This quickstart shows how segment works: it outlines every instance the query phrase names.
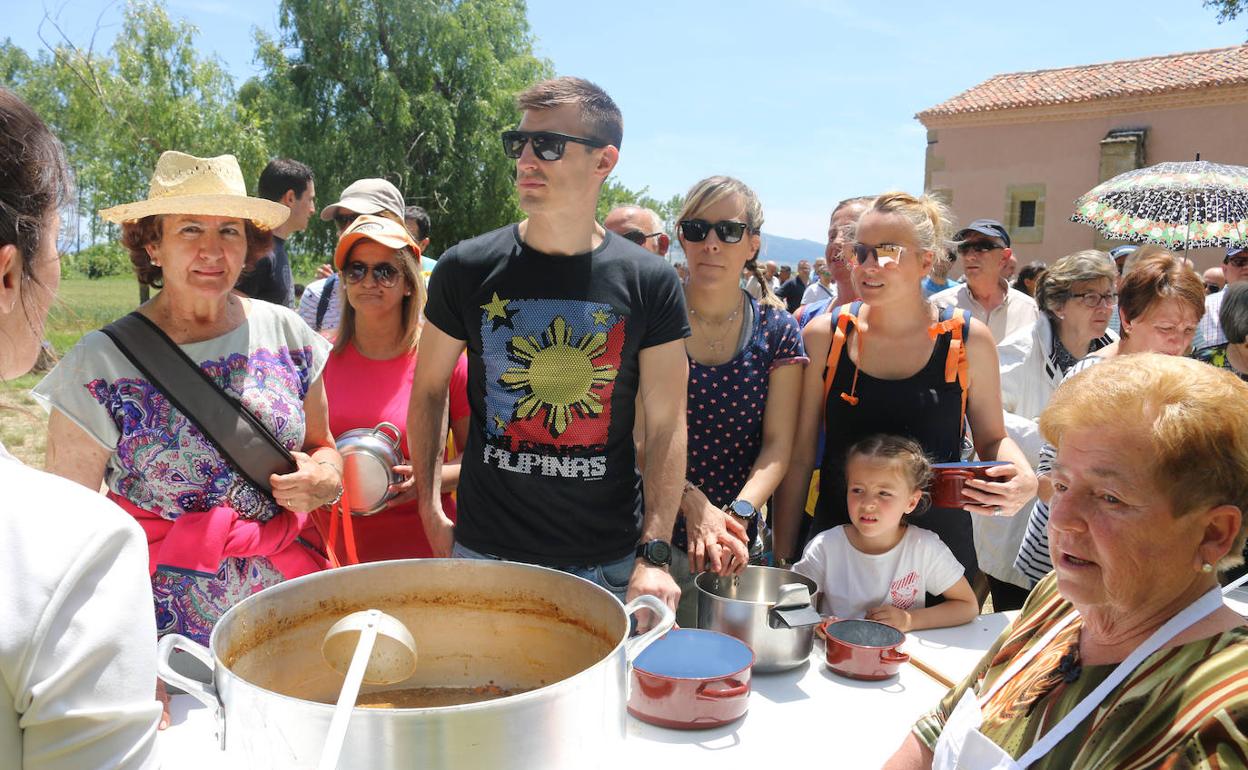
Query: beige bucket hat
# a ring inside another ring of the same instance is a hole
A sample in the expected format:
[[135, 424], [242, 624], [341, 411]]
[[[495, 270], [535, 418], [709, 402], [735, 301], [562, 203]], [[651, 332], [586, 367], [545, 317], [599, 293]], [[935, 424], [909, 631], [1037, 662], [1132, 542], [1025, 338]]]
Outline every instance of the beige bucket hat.
[[147, 199], [100, 210], [100, 215], [108, 221], [120, 224], [159, 214], [190, 214], [246, 218], [262, 229], [271, 230], [283, 224], [290, 215], [290, 209], [280, 203], [248, 196], [240, 167], [235, 156], [226, 154], [212, 158], [201, 158], [177, 151], [165, 151], [159, 159], [152, 175]]

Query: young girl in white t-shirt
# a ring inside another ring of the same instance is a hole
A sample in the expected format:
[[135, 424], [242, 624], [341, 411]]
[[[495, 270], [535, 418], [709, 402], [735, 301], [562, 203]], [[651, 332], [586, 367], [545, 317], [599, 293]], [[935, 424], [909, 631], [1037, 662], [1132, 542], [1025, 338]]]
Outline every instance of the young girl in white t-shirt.
[[[847, 504], [851, 522], [823, 532], [812, 539], [793, 569], [817, 582], [821, 590], [820, 613], [841, 618], [865, 618], [885, 623], [903, 631], [959, 625], [977, 616], [978, 603], [958, 560], [936, 534], [923, 528], [909, 526], [907, 519], [923, 501], [931, 475], [931, 465], [918, 443], [910, 439], [876, 434], [851, 446], [846, 455]], [[925, 607], [925, 593], [944, 596], [943, 604]]]

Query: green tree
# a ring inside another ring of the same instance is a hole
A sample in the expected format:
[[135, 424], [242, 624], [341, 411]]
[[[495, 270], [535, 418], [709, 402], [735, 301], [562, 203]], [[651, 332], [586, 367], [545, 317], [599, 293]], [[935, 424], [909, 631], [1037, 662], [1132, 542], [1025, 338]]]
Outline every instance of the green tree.
[[[517, 123], [514, 95], [528, 85], [552, 74], [552, 65], [536, 56], [522, 0], [356, 0], [281, 0], [278, 40], [258, 35], [258, 55], [267, 72], [241, 89], [240, 101], [266, 114], [272, 145], [281, 154], [302, 160], [315, 170], [320, 198], [330, 202], [351, 180], [374, 176], [390, 179], [403, 191], [408, 202], [428, 209], [433, 223], [433, 254], [462, 239], [502, 225], [519, 217], [513, 190], [513, 164], [502, 155], [499, 132]], [[317, 250], [319, 258], [331, 251], [333, 232], [317, 222], [300, 248]]]
[[1218, 19], [1219, 23], [1231, 21], [1235, 19], [1242, 14], [1248, 13], [1248, 0], [1204, 0], [1204, 7], [1213, 9], [1218, 12]]
[[258, 117], [236, 99], [232, 80], [219, 61], [199, 55], [193, 25], [172, 20], [159, 1], [131, 0], [124, 10], [122, 27], [112, 48], [104, 55], [79, 45], [63, 34], [51, 19], [43, 27], [58, 34], [35, 59], [22, 60], [11, 45], [0, 46], [0, 73], [49, 122], [63, 142], [77, 181], [80, 215], [90, 222], [90, 236], [83, 246], [102, 237], [114, 237], [116, 228], [98, 219], [97, 210], [145, 196], [152, 170], [161, 152], [173, 149], [207, 157], [226, 153], [237, 155], [246, 178], [255, 179], [267, 158], [266, 142]]

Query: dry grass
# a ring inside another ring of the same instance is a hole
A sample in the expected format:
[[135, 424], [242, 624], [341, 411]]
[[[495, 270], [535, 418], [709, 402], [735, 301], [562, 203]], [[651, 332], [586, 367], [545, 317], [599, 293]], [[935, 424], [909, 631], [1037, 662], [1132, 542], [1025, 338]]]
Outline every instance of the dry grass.
[[[99, 328], [135, 308], [138, 303], [138, 288], [133, 276], [123, 276], [96, 280], [67, 277], [62, 281], [58, 301], [49, 314], [46, 336], [58, 353], [62, 354], [73, 346], [85, 333]], [[41, 379], [43, 375], [35, 373], [0, 384], [0, 440], [10, 452], [28, 465], [42, 469], [46, 444], [46, 414], [28, 393]]]

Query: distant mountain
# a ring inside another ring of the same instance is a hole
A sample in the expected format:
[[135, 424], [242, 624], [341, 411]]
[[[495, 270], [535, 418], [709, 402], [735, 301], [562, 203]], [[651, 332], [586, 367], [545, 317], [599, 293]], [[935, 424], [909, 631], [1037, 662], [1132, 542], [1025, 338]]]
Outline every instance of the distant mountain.
[[824, 255], [825, 251], [825, 244], [803, 239], [794, 239], [762, 232], [763, 242], [759, 260], [771, 260], [783, 265], [787, 264], [796, 268], [797, 262], [804, 258], [812, 263], [815, 259]]
[[[796, 267], [798, 260], [805, 259], [813, 263], [815, 259], [824, 255], [825, 244], [803, 239], [794, 239], [763, 232], [761, 252], [759, 258], [762, 262], [771, 260], [781, 264]], [[684, 258], [677, 239], [673, 238], [669, 256], [672, 261], [681, 262]]]

